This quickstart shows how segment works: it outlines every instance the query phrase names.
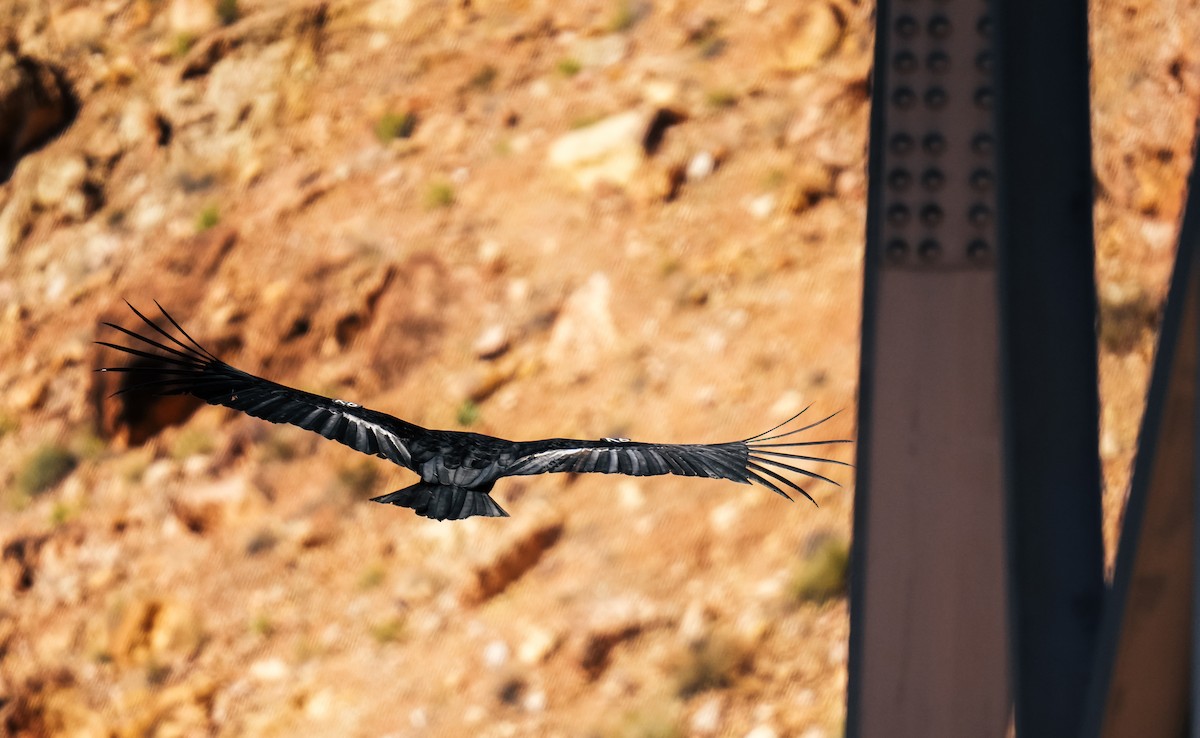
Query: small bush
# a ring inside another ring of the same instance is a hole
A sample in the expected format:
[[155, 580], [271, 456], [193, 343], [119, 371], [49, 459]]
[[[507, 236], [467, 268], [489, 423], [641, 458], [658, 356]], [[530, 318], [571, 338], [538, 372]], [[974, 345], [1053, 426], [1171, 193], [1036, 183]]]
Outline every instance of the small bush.
[[1102, 349], [1117, 354], [1126, 354], [1135, 350], [1140, 344], [1144, 336], [1153, 333], [1157, 328], [1161, 318], [1160, 305], [1145, 290], [1139, 289], [1129, 295], [1123, 295], [1116, 299], [1102, 295], [1098, 308], [1099, 337]]
[[171, 445], [170, 454], [173, 459], [180, 461], [198, 455], [206, 455], [212, 453], [215, 448], [215, 442], [210, 432], [200, 428], [190, 427], [182, 430]]
[[359, 588], [363, 590], [369, 590], [378, 587], [385, 580], [387, 569], [381, 564], [377, 563], [370, 566], [360, 575], [358, 583]]
[[573, 130], [583, 129], [593, 125], [601, 120], [602, 116], [595, 114], [588, 114], [577, 117], [570, 122], [570, 128]]
[[393, 140], [410, 138], [415, 130], [417, 120], [415, 114], [411, 112], [397, 113], [388, 111], [377, 122], [374, 128], [375, 135], [381, 143], [386, 144]]
[[737, 94], [730, 89], [724, 88], [709, 91], [706, 95], [706, 101], [711, 108], [722, 109], [729, 108], [735, 106], [737, 102]]
[[618, 0], [615, 7], [608, 26], [609, 31], [615, 33], [627, 31], [633, 27], [637, 21], [639, 16], [637, 7], [632, 0]]
[[0, 438], [18, 430], [19, 424], [15, 416], [0, 411]]
[[179, 32], [171, 39], [171, 55], [177, 59], [184, 57], [192, 48], [197, 40], [197, 36], [193, 33], [187, 32]]
[[750, 664], [750, 654], [744, 643], [730, 636], [714, 633], [689, 646], [686, 652], [679, 657], [672, 671], [676, 695], [685, 699], [700, 692], [731, 686]]
[[378, 479], [378, 469], [372, 460], [365, 460], [340, 468], [337, 473], [337, 480], [341, 487], [357, 496], [364, 494], [373, 490]]
[[643, 705], [627, 712], [600, 733], [605, 738], [679, 738], [685, 734], [680, 723], [677, 707], [668, 701], [662, 700]]
[[491, 65], [486, 65], [472, 77], [468, 84], [471, 89], [478, 91], [485, 92], [491, 90], [498, 75], [497, 69]]
[[469, 399], [463, 401], [456, 413], [456, 420], [459, 425], [463, 427], [468, 427], [476, 423], [480, 417], [481, 411], [477, 403]]
[[27, 458], [17, 474], [16, 483], [18, 491], [27, 496], [35, 496], [54, 487], [73, 471], [78, 463], [78, 458], [68, 449], [58, 444], [50, 443], [42, 446]]
[[453, 187], [449, 182], [440, 181], [430, 184], [426, 191], [425, 200], [426, 204], [430, 209], [443, 208], [449, 207], [455, 203], [456, 199]]
[[260, 453], [263, 461], [287, 462], [296, 458], [297, 454], [291, 432], [271, 432], [260, 446]]
[[60, 500], [55, 502], [50, 513], [50, 522], [53, 527], [58, 527], [63, 525], [75, 518], [77, 514], [77, 510], [73, 507]]
[[276, 627], [267, 615], [263, 614], [258, 614], [250, 620], [249, 628], [252, 633], [261, 637], [269, 637], [276, 631]]
[[91, 461], [97, 460], [104, 456], [109, 449], [105, 441], [96, 435], [90, 432], [84, 432], [77, 435], [72, 444], [77, 456], [80, 460]]
[[404, 632], [404, 620], [400, 617], [394, 616], [373, 625], [370, 630], [371, 635], [379, 644], [393, 643], [400, 640]]
[[797, 569], [790, 586], [792, 597], [796, 602], [822, 602], [831, 598], [844, 595], [847, 587], [847, 573], [849, 561], [849, 550], [845, 541], [840, 538], [832, 536], [824, 536], [811, 544], [810, 551]]
[[211, 204], [204, 207], [197, 216], [196, 227], [196, 232], [202, 232], [212, 228], [220, 222], [220, 216], [219, 211], [216, 205]]
[[216, 14], [222, 25], [230, 25], [237, 21], [240, 16], [237, 0], [217, 0], [216, 5]]
[[569, 78], [578, 74], [582, 69], [582, 64], [577, 59], [571, 58], [564, 58], [559, 61], [556, 66], [558, 73], [565, 77]]
[[702, 26], [690, 34], [688, 39], [699, 51], [702, 58], [711, 59], [720, 56], [726, 48], [726, 41], [720, 35], [720, 23], [709, 17]]

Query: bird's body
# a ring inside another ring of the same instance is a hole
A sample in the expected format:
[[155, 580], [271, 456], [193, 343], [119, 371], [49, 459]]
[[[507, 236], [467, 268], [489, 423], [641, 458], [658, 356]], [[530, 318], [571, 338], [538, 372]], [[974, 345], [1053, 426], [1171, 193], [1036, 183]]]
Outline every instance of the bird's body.
[[162, 394], [187, 394], [276, 423], [294, 424], [367, 454], [375, 455], [418, 473], [421, 482], [373, 500], [413, 509], [419, 515], [440, 520], [476, 516], [499, 517], [508, 515], [490, 496], [493, 485], [502, 477], [561, 472], [610, 473], [644, 476], [669, 474], [731, 480], [745, 484], [757, 482], [790, 499], [779, 483], [812, 499], [800, 486], [772, 469], [781, 469], [836, 484], [825, 476], [778, 459], [845, 464], [843, 462], [795, 453], [794, 448], [848, 442], [843, 440], [769, 443], [817, 426], [825, 420], [774, 436], [767, 435], [798, 417], [747, 440], [716, 444], [651, 444], [620, 438], [582, 440], [558, 438], [534, 441], [512, 441], [476, 433], [428, 429], [347, 401], [324, 397], [271, 382], [228, 365], [194, 341], [164, 310], [163, 315], [182, 336], [182, 341], [131, 307], [140, 319], [167, 342], [108, 323], [104, 323], [156, 351], [98, 341], [142, 360], [132, 366], [100, 369], [137, 376], [144, 380], [124, 387], [119, 393], [143, 388]]

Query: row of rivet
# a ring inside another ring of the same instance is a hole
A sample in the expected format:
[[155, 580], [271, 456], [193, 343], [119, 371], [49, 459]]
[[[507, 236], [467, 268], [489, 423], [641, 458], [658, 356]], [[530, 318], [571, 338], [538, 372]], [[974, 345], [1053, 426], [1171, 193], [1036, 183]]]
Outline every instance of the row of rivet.
[[[914, 51], [905, 49], [893, 55], [891, 67], [901, 78], [902, 83], [891, 92], [888, 99], [899, 112], [914, 110], [921, 98], [929, 111], [943, 110], [949, 102], [949, 92], [939, 84], [930, 85], [921, 96], [905, 78], [920, 72], [919, 56]], [[935, 165], [926, 166], [918, 179], [898, 161], [886, 174], [887, 191], [894, 199], [910, 192], [916, 180], [929, 198], [944, 189], [947, 179], [943, 170]], [[914, 209], [919, 225], [928, 230], [938, 229], [947, 218], [942, 205], [930, 202], [910, 207], [907, 203], [892, 201], [883, 213], [890, 230], [906, 230], [913, 221]], [[978, 133], [970, 141], [970, 151], [984, 160], [971, 169], [968, 179], [970, 190], [986, 200], [994, 188], [994, 176], [990, 168], [995, 139], [988, 133]], [[922, 263], [936, 263], [943, 258], [943, 245], [933, 236], [919, 239], [914, 249], [907, 238], [898, 235], [888, 239], [884, 247], [885, 257], [892, 263], [903, 264], [913, 252]], [[986, 114], [993, 108], [994, 95], [989, 84], [994, 66], [994, 57], [990, 51], [984, 50], [974, 54], [974, 68], [986, 81], [974, 90], [972, 102], [979, 112]], [[993, 208], [985, 202], [976, 201], [967, 207], [966, 221], [975, 231], [986, 231], [994, 224]], [[917, 139], [906, 133], [895, 133], [887, 142], [888, 159], [904, 159], [917, 150]], [[965, 244], [966, 255], [972, 263], [985, 263], [990, 260], [991, 247], [983, 232]], [[947, 148], [946, 138], [938, 132], [930, 132], [920, 139], [920, 152], [933, 160], [943, 155]], [[925, 55], [925, 69], [937, 77], [951, 70], [951, 57], [943, 50], [933, 50]], [[918, 37], [922, 24], [914, 17], [906, 14], [896, 19], [892, 27], [897, 37], [907, 40]], [[927, 33], [935, 40], [945, 40], [950, 34], [953, 26], [948, 16], [937, 14], [926, 23]], [[985, 15], [976, 23], [976, 30], [985, 38], [991, 34], [991, 20]]]

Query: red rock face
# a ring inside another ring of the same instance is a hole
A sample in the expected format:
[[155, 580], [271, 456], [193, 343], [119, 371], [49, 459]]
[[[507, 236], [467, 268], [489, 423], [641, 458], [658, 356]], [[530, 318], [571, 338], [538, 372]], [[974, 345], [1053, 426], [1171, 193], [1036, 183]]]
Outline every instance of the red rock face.
[[[26, 113], [0, 116], [0, 158], [23, 154], [0, 190], [0, 733], [164, 733], [613, 735], [652, 728], [702, 734], [835, 735], [842, 728], [848, 623], [841, 595], [799, 596], [814, 567], [806, 541], [849, 536], [853, 487], [814, 489], [819, 511], [747, 488], [700, 480], [545, 476], [496, 489], [496, 501], [521, 517], [444, 526], [364, 500], [413, 483], [412, 476], [311, 435], [179, 400], [109, 399], [98, 325], [157, 299], [206, 347], [245, 370], [436, 427], [476, 430], [518, 440], [551, 436], [709, 442], [747, 436], [815, 401], [828, 411], [844, 408], [831, 432], [852, 438], [857, 369], [872, 6], [847, 2], [552, 3], [548, 0], [104, 3], [16, 0], [11, 15], [16, 57], [51, 65], [0, 93]], [[1200, 13], [1190, 2], [1095, 3], [1092, 22], [1101, 331], [1107, 528], [1116, 531], [1172, 251], [1197, 110]], [[618, 116], [645, 122], [615, 146], [621, 178], [585, 186], [551, 158], [554, 142]], [[49, 489], [24, 497], [10, 484], [44, 443], [64, 446], [79, 463]], [[79, 99], [78, 116], [64, 126], [62, 79]]]

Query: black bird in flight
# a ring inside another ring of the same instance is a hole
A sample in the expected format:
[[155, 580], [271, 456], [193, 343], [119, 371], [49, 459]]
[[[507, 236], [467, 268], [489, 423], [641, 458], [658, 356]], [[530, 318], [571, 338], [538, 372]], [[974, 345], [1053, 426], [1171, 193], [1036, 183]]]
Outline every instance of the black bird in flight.
[[143, 359], [133, 366], [101, 368], [97, 371], [127, 373], [143, 379], [113, 394], [142, 389], [164, 395], [190, 394], [210, 404], [223, 405], [275, 423], [292, 424], [416, 472], [422, 480], [411, 486], [372, 500], [413, 509], [418, 515], [437, 520], [462, 519], [473, 516], [504, 517], [508, 515], [488, 493], [500, 477], [560, 472], [592, 472], [647, 476], [668, 474], [725, 479], [744, 484], [756, 482], [791, 500], [783, 486], [815, 501], [802, 487], [776, 471], [784, 470], [841, 486], [819, 473], [797, 466], [796, 462], [823, 462], [849, 466], [846, 462], [795, 453], [804, 447], [851, 442], [847, 440], [783, 441], [826, 422], [831, 416], [796, 429], [771, 435], [800, 416], [805, 410], [774, 428], [744, 440], [712, 444], [661, 444], [634, 442], [623, 437], [596, 440], [553, 439], [519, 442], [468, 432], [429, 430], [352, 402], [324, 397], [281, 385], [234, 368], [203, 348], [156, 302], [162, 315], [180, 333], [180, 339], [127, 304], [152, 332], [138, 333], [110, 322], [103, 324], [139, 342], [133, 347], [102, 341], [96, 343]]

